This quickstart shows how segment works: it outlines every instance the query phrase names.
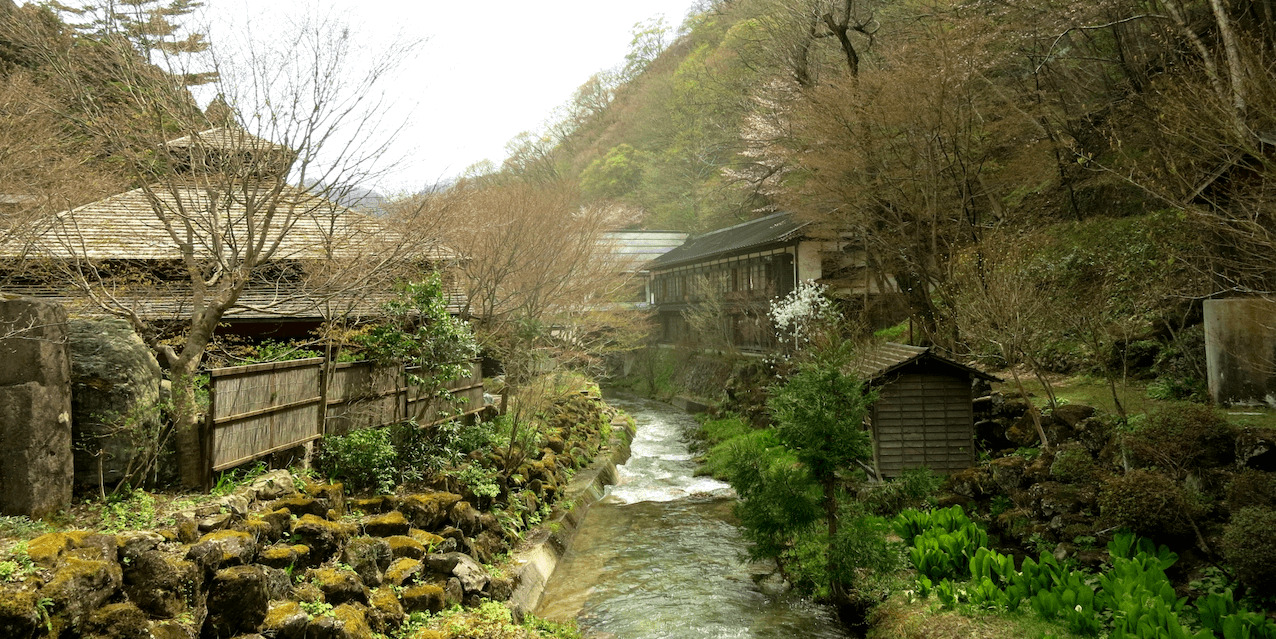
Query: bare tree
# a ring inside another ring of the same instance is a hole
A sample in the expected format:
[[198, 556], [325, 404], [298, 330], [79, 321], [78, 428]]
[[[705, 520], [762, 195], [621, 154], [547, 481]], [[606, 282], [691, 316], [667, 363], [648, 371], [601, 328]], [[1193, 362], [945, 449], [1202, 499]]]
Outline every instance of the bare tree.
[[[81, 69], [52, 46], [42, 53], [67, 92], [82, 96], [86, 114], [72, 118], [77, 127], [111, 143], [113, 153], [137, 189], [65, 212], [38, 241], [38, 249], [63, 267], [81, 293], [102, 310], [128, 319], [162, 356], [172, 374], [175, 429], [183, 484], [196, 485], [202, 481], [195, 374], [221, 318], [239, 307], [285, 314], [357, 291], [369, 291], [386, 270], [411, 256], [415, 248], [390, 236], [379, 222], [333, 203], [372, 175], [369, 170], [385, 151], [380, 85], [408, 48], [395, 43], [369, 69], [349, 69], [354, 40], [349, 30], [330, 21], [295, 23], [286, 36], [263, 44], [248, 37], [235, 50], [213, 49], [208, 58], [218, 75], [217, 91], [239, 116], [238, 121], [209, 123], [193, 106], [179, 68], [160, 74], [128, 45], [109, 39], [99, 45], [112, 54], [104, 62], [142, 118], [123, 121], [92, 101], [94, 86], [85, 79], [108, 69]], [[179, 344], [165, 347], [149, 305], [160, 292], [177, 298], [184, 328]]]

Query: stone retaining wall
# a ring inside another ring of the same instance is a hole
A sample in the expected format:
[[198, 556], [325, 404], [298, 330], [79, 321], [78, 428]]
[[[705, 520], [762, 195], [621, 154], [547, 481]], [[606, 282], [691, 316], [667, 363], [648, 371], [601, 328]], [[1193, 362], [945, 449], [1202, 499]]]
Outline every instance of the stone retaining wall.
[[562, 558], [570, 547], [572, 541], [590, 507], [603, 497], [607, 486], [617, 483], [616, 467], [626, 462], [630, 455], [630, 445], [637, 429], [631, 421], [613, 425], [610, 454], [599, 458], [586, 470], [577, 474], [564, 490], [563, 499], [550, 518], [539, 530], [532, 534], [515, 550], [512, 559], [515, 588], [507, 604], [518, 614], [529, 613], [537, 607], [543, 595], [545, 586]]

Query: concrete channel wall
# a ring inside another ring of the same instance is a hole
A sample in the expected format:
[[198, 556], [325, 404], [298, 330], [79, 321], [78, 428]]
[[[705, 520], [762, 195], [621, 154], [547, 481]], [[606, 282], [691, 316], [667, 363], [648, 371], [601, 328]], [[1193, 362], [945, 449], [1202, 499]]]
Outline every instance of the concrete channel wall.
[[586, 469], [577, 474], [568, 485], [549, 520], [527, 537], [521, 546], [515, 550], [512, 570], [516, 586], [508, 604], [518, 614], [532, 612], [540, 603], [546, 584], [568, 549], [588, 511], [604, 495], [606, 487], [617, 482], [617, 466], [625, 464], [630, 455], [630, 445], [635, 433], [635, 427], [627, 420], [622, 423], [614, 423], [608, 454], [601, 456]]

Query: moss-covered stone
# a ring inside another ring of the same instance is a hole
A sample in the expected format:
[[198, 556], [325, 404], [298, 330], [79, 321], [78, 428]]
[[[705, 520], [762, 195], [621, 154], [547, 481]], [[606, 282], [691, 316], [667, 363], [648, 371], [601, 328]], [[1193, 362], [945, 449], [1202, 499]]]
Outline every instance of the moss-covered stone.
[[418, 581], [421, 577], [425, 565], [420, 560], [408, 558], [401, 558], [394, 560], [384, 574], [383, 583], [393, 586], [403, 586]]
[[309, 616], [296, 601], [284, 601], [271, 605], [261, 627], [262, 633], [272, 633], [278, 639], [304, 639]]
[[427, 554], [444, 542], [444, 538], [437, 534], [419, 529], [414, 528], [409, 531], [408, 536], [423, 545], [427, 549]]
[[372, 517], [363, 522], [364, 534], [379, 537], [387, 537], [397, 535], [406, 535], [412, 526], [401, 511], [391, 511], [384, 514]]
[[446, 492], [434, 492], [409, 495], [400, 503], [400, 510], [414, 527], [427, 530], [433, 530], [445, 521], [451, 508], [463, 498], [459, 495]]
[[179, 559], [157, 551], [151, 551], [142, 554], [129, 564], [124, 573], [124, 592], [141, 610], [152, 617], [163, 618], [174, 618], [197, 605], [203, 573], [196, 563]]
[[302, 543], [309, 547], [311, 551], [309, 559], [312, 564], [318, 564], [332, 557], [341, 547], [354, 531], [354, 525], [328, 520], [308, 513], [292, 524], [292, 534]]
[[313, 498], [300, 495], [296, 495], [271, 502], [270, 509], [276, 511], [282, 509], [287, 510], [292, 516], [301, 517], [305, 515], [313, 515], [319, 517], [325, 517], [329, 505]]
[[70, 531], [49, 533], [37, 537], [27, 542], [27, 553], [35, 564], [48, 568], [54, 566], [62, 555], [70, 551], [89, 548], [97, 550], [99, 555], [96, 559], [107, 561], [115, 561], [118, 551], [118, 543], [115, 536], [98, 533], [92, 531], [74, 530]]
[[233, 530], [223, 530], [205, 534], [188, 551], [187, 558], [210, 570], [231, 566], [250, 564], [256, 556], [258, 547], [256, 538], [245, 532]]
[[325, 601], [334, 605], [350, 602], [367, 603], [369, 595], [368, 589], [356, 573], [352, 571], [330, 567], [323, 567], [307, 571], [306, 577], [320, 589], [324, 596]]
[[367, 615], [368, 622], [374, 631], [388, 634], [392, 629], [401, 625], [406, 616], [402, 606], [396, 594], [389, 588], [380, 588], [372, 591], [369, 602], [370, 609]]
[[443, 588], [433, 584], [418, 584], [405, 589], [399, 597], [406, 612], [428, 612], [435, 613], [443, 610], [445, 605]]
[[468, 536], [476, 535], [482, 528], [480, 517], [480, 512], [474, 508], [468, 501], [460, 501], [453, 505], [449, 512], [449, 518], [453, 525]]
[[33, 589], [0, 585], [0, 636], [26, 639], [34, 635], [42, 620], [36, 605], [38, 600], [37, 592]]
[[207, 634], [210, 630], [214, 636], [232, 637], [237, 634], [255, 632], [264, 620], [268, 612], [269, 594], [266, 575], [260, 566], [236, 566], [216, 571], [210, 584], [207, 606], [208, 614], [204, 627]]
[[107, 605], [91, 613], [82, 629], [84, 637], [88, 639], [152, 639], [149, 621], [145, 613], [132, 603], [126, 602]]
[[294, 546], [283, 544], [276, 544], [263, 549], [259, 554], [256, 562], [272, 568], [281, 569], [285, 569], [298, 563], [298, 553]]
[[421, 559], [426, 553], [426, 547], [419, 541], [408, 536], [392, 536], [385, 539], [388, 544], [393, 558], [404, 558]]
[[389, 544], [384, 538], [364, 536], [352, 539], [344, 547], [342, 553], [342, 561], [351, 567], [368, 586], [375, 587], [381, 584], [383, 571], [388, 568], [393, 558]]
[[306, 637], [322, 637], [326, 639], [373, 639], [374, 635], [367, 623], [363, 610], [359, 605], [345, 604], [337, 607], [328, 614], [312, 618], [306, 628]]
[[314, 483], [307, 483], [304, 487], [305, 493], [313, 497], [324, 505], [326, 511], [335, 511], [337, 517], [343, 516], [346, 512], [344, 487], [341, 483], [324, 484]]
[[293, 587], [292, 598], [300, 602], [314, 603], [324, 601], [323, 593], [315, 583], [305, 581]]

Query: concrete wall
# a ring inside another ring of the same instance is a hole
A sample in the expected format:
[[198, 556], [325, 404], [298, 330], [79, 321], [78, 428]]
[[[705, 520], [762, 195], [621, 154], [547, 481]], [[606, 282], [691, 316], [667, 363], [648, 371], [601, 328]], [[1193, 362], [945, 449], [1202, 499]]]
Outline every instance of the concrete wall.
[[1214, 402], [1221, 405], [1234, 404], [1265, 404], [1276, 409], [1276, 301], [1261, 299], [1230, 299], [1226, 300], [1205, 300], [1204, 313], [1209, 392]]
[[823, 276], [821, 250], [827, 248], [828, 243], [809, 241], [801, 241], [797, 247], [797, 274], [799, 281], [812, 280], [820, 280]]

